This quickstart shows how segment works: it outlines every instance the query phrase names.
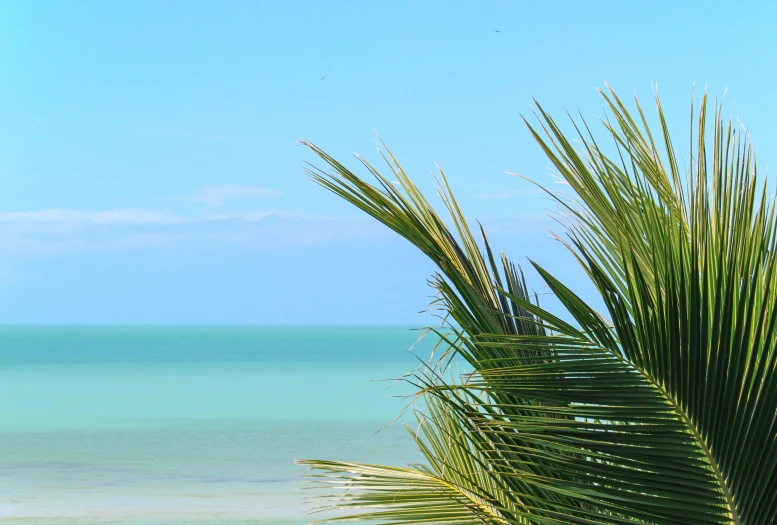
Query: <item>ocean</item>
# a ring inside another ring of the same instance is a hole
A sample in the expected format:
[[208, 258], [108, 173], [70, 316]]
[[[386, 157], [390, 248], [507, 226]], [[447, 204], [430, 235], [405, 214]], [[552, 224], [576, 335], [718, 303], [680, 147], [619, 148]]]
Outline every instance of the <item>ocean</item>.
[[410, 388], [392, 380], [414, 369], [433, 349], [431, 336], [408, 353], [420, 332], [403, 327], [0, 327], [0, 522], [11, 524], [220, 524], [224, 523], [301, 524], [315, 519], [302, 513], [311, 506], [299, 477], [305, 470], [292, 464], [295, 458], [335, 459], [404, 465], [421, 459], [401, 423], [390, 424], [407, 404]]

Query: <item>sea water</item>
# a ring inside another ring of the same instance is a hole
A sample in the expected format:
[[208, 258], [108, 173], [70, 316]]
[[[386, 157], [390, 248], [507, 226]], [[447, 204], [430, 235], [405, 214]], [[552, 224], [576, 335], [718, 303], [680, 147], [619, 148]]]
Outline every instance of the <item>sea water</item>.
[[305, 470], [292, 464], [295, 458], [333, 459], [404, 465], [421, 459], [401, 423], [388, 425], [408, 403], [409, 386], [389, 381], [414, 369], [431, 351], [433, 340], [427, 339], [408, 352], [420, 333], [403, 327], [4, 327], [0, 329], [0, 520], [4, 523], [112, 523], [116, 524], [193, 523], [304, 523], [312, 520], [302, 515], [310, 506], [299, 477]]

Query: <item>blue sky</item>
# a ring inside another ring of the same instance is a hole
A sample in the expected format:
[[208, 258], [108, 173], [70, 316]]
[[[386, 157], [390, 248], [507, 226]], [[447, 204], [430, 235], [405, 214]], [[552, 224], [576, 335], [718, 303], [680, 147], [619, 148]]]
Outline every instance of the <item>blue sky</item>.
[[0, 323], [418, 323], [429, 294], [424, 282], [433, 267], [395, 237], [309, 181], [300, 168], [311, 156], [296, 146], [296, 137], [313, 141], [340, 159], [355, 153], [376, 159], [374, 130], [378, 131], [422, 188], [433, 190], [430, 172], [437, 162], [446, 172], [468, 216], [482, 220], [498, 247], [523, 264], [529, 255], [585, 293], [580, 273], [562, 249], [547, 238], [546, 200], [505, 170], [551, 183], [546, 163], [521, 121], [535, 97], [554, 114], [578, 109], [588, 118], [602, 114], [596, 90], [606, 80], [625, 97], [635, 90], [647, 103], [656, 82], [678, 137], [685, 136], [691, 84], [725, 96], [726, 111], [740, 116], [754, 138], [762, 168], [777, 154], [777, 106], [774, 99], [777, 6], [771, 2], [749, 2], [747, 9], [722, 2], [319, 2], [103, 2], [5, 1], [0, 4], [0, 306]]

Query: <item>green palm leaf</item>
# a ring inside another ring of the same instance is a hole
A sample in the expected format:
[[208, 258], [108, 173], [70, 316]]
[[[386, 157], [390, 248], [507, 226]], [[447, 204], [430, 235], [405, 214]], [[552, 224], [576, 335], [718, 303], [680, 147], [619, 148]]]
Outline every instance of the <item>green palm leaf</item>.
[[[403, 468], [305, 460], [319, 484], [348, 487], [322, 496], [323, 509], [339, 509], [336, 519], [376, 519], [391, 523], [537, 523], [774, 524], [777, 520], [777, 286], [775, 275], [775, 207], [758, 178], [751, 144], [714, 110], [712, 132], [707, 131], [706, 95], [702, 100], [688, 169], [681, 169], [657, 98], [660, 144], [652, 136], [640, 106], [633, 117], [614, 92], [602, 93], [612, 116], [603, 123], [616, 157], [604, 153], [584, 122], [577, 127], [578, 150], [540, 105], [537, 125], [528, 128], [577, 198], [556, 198], [570, 219], [565, 242], [588, 274], [607, 308], [606, 317], [596, 312], [563, 283], [535, 264], [541, 277], [575, 321], [572, 325], [531, 302], [523, 275], [503, 256], [497, 261], [486, 239], [479, 247], [441, 172], [439, 192], [452, 220], [455, 236], [389, 153], [383, 158], [400, 188], [363, 161], [378, 183], [368, 183], [314, 146], [306, 143], [331, 169], [309, 169], [314, 180], [395, 230], [426, 254], [440, 269], [431, 280], [447, 322], [437, 331], [448, 351], [436, 361], [407, 379], [420, 389], [419, 432], [413, 435], [427, 463]], [[453, 380], [443, 380], [451, 354], [464, 358], [474, 372]]]

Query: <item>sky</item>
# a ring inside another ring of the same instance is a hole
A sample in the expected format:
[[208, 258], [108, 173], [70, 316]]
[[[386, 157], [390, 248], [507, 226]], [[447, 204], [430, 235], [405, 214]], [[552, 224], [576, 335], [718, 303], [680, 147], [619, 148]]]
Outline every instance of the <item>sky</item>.
[[[777, 106], [774, 102], [777, 3], [752, 1], [743, 6], [714, 1], [660, 2], [405, 2], [77, 1], [0, 1], [0, 289], [0, 323], [83, 324], [423, 324], [433, 266], [400, 238], [307, 179], [303, 164], [317, 160], [296, 141], [309, 140], [355, 169], [354, 152], [377, 163], [376, 131], [389, 146], [418, 185], [432, 197], [435, 164], [443, 168], [468, 218], [482, 221], [495, 247], [525, 267], [531, 257], [587, 297], [591, 292], [575, 262], [545, 229], [559, 230], [547, 215], [553, 204], [514, 172], [552, 186], [548, 165], [520, 117], [530, 117], [534, 98], [560, 120], [568, 109], [594, 121], [604, 113], [597, 90], [607, 82], [626, 98], [636, 93], [647, 106], [656, 84], [676, 136], [687, 137], [691, 88], [724, 97], [724, 112], [742, 120], [753, 137], [762, 169], [777, 156]], [[530, 284], [542, 294], [542, 283], [530, 274]]]

